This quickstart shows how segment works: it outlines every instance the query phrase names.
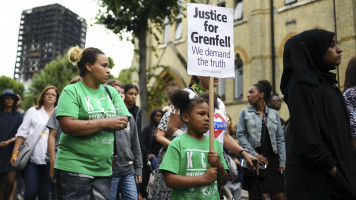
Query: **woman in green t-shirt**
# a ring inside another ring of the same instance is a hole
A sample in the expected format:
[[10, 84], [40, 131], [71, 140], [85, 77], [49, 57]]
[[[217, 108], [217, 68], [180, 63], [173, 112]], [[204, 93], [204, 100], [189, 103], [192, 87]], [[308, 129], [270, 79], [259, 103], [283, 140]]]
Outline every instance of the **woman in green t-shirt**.
[[[96, 48], [86, 48], [82, 50], [75, 46], [69, 53], [70, 61], [77, 64], [82, 81], [65, 87], [59, 100], [57, 111], [57, 118], [63, 131], [60, 139], [58, 152], [55, 164], [56, 176], [57, 199], [109, 199], [112, 169], [112, 156], [114, 141], [114, 131], [124, 129], [127, 125], [128, 117], [131, 117], [123, 101], [117, 91], [110, 86], [106, 86], [108, 90], [102, 86], [108, 79], [110, 73], [109, 66], [109, 60], [102, 51]], [[116, 110], [120, 110], [120, 117], [117, 117]]]

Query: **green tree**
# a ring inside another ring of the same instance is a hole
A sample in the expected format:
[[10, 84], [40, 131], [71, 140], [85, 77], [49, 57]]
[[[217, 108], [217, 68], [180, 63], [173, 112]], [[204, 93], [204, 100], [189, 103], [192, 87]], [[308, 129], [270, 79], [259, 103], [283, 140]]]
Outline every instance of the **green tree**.
[[21, 94], [22, 97], [23, 95], [24, 89], [24, 85], [21, 83], [17, 81], [12, 79], [12, 78], [4, 76], [1, 76], [0, 79], [0, 92], [4, 91], [6, 89], [12, 89], [12, 90]]
[[[52, 85], [56, 87], [61, 92], [66, 85], [68, 85], [71, 79], [76, 76], [79, 75], [77, 66], [72, 64], [69, 60], [67, 54], [59, 56], [56, 60], [51, 61], [50, 63], [46, 65], [44, 69], [39, 71], [38, 74], [33, 77], [32, 82], [29, 93], [26, 97], [23, 104], [24, 109], [27, 109], [33, 106], [36, 102], [38, 97], [44, 88], [48, 86], [48, 85]], [[112, 69], [115, 65], [112, 58], [108, 56], [109, 64], [109, 68]], [[109, 78], [114, 78], [111, 74]]]
[[25, 96], [21, 106], [26, 112], [27, 110], [35, 105], [39, 94], [35, 94], [29, 93], [30, 94], [25, 94]]
[[166, 94], [163, 92], [161, 92], [168, 88], [166, 87], [168, 86], [166, 80], [165, 80], [159, 75], [153, 72], [157, 69], [164, 69], [161, 71], [166, 71], [168, 76], [172, 78], [172, 74], [167, 70], [168, 66], [158, 65], [155, 66], [151, 67], [148, 70], [148, 80], [153, 79], [155, 80], [155, 84], [149, 86], [148, 90], [148, 94], [149, 110], [150, 112], [154, 110], [155, 109], [162, 107], [164, 103], [168, 102], [168, 98]]
[[61, 56], [47, 64], [43, 70], [41, 70], [33, 77], [31, 85], [29, 89], [29, 94], [25, 98], [23, 105], [24, 108], [27, 109], [31, 107], [35, 104], [38, 97], [44, 88], [48, 86], [48, 85], [52, 85], [56, 87], [61, 92], [64, 88], [74, 76], [78, 75], [78, 71], [76, 66], [75, 66], [68, 60], [68, 56], [66, 54]]
[[67, 55], [63, 56], [59, 56], [56, 60], [51, 61], [49, 64], [47, 64], [43, 70], [39, 71], [39, 73], [33, 77], [31, 87], [32, 92], [36, 94], [40, 94], [43, 89], [49, 85], [52, 85], [56, 87], [61, 92], [63, 89], [69, 82], [74, 76], [78, 75], [78, 71], [76, 66], [69, 62]]
[[130, 78], [133, 71], [135, 71], [134, 68], [129, 68], [127, 69], [122, 69], [119, 74], [118, 79], [118, 80], [124, 84], [132, 83], [132, 82], [131, 78]]
[[[149, 122], [148, 107], [148, 94], [146, 72], [147, 55], [146, 54], [146, 41], [147, 33], [153, 33], [148, 24], [150, 22], [159, 25], [156, 27], [162, 27], [166, 17], [171, 23], [180, 12], [179, 0], [99, 0], [99, 4], [102, 8], [97, 16], [97, 22], [104, 25], [107, 29], [111, 30], [116, 34], [118, 34], [121, 39], [126, 32], [130, 32], [134, 37], [138, 39], [139, 63], [139, 67], [138, 71], [139, 81], [138, 85], [139, 89], [142, 114], [143, 126], [147, 125]], [[156, 40], [158, 37], [155, 34]]]

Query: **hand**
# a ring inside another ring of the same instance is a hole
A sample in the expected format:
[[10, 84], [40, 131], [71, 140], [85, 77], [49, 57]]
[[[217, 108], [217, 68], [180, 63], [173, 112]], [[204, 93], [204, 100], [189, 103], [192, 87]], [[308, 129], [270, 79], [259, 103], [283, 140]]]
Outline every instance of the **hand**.
[[152, 160], [155, 156], [154, 154], [149, 154], [148, 157], [148, 159]]
[[328, 173], [333, 177], [336, 175], [337, 171], [337, 169], [335, 165]]
[[208, 160], [209, 164], [213, 167], [219, 168], [221, 163], [218, 155], [217, 152], [209, 151], [208, 154]]
[[263, 156], [259, 154], [255, 157], [258, 159], [259, 163], [264, 164], [262, 165], [268, 164], [268, 159]]
[[49, 176], [52, 181], [54, 180], [54, 162], [50, 162], [50, 167]]
[[285, 170], [285, 167], [284, 166], [280, 166], [279, 169], [279, 171], [282, 175]]
[[233, 160], [236, 165], [239, 166], [241, 165], [241, 162], [236, 158], [233, 159]]
[[10, 143], [7, 139], [6, 141], [1, 141], [0, 143], [0, 147], [4, 148], [8, 146]]
[[128, 118], [126, 116], [124, 117], [118, 117], [110, 118], [106, 118], [107, 122], [107, 124], [105, 128], [112, 130], [121, 130], [127, 127]]
[[17, 155], [16, 157], [12, 157], [10, 161], [11, 164], [14, 168], [16, 165]]
[[142, 183], [142, 177], [140, 176], [135, 176], [136, 184], [138, 184]]
[[208, 168], [203, 176], [204, 176], [206, 183], [207, 184], [209, 184], [217, 180], [217, 172], [218, 174], [217, 168], [213, 167], [209, 167], [211, 168]]
[[[258, 161], [258, 159], [247, 152], [245, 151], [241, 153], [243, 154], [242, 155], [245, 159], [247, 163], [248, 168], [251, 170], [256, 170], [256, 166], [253, 163], [254, 160]], [[258, 169], [258, 164], [257, 167]]]

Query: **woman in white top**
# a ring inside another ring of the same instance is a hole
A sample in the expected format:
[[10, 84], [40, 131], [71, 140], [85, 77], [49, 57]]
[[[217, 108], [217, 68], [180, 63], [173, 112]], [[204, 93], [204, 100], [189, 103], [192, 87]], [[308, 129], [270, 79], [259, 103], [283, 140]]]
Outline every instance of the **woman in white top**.
[[52, 86], [47, 86], [42, 92], [38, 98], [37, 105], [29, 109], [25, 114], [23, 122], [19, 128], [16, 136], [17, 138], [14, 146], [12, 159], [10, 161], [13, 166], [15, 166], [19, 149], [22, 144], [27, 143], [30, 147], [34, 145], [39, 137], [40, 138], [38, 142], [35, 146], [29, 161], [24, 169], [25, 187], [25, 200], [36, 199], [37, 195], [39, 200], [45, 199], [49, 199], [49, 195], [51, 190], [49, 175], [49, 170], [50, 166], [45, 162], [45, 157], [47, 150], [48, 129], [46, 126], [48, 120], [57, 104], [59, 96], [59, 93], [56, 87]]

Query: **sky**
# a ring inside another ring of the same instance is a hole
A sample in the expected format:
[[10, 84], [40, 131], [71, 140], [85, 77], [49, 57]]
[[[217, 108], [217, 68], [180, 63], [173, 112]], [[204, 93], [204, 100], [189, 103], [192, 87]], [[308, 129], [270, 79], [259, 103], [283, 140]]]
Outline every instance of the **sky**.
[[0, 51], [1, 64], [0, 69], [0, 76], [4, 75], [12, 78], [16, 59], [18, 36], [21, 15], [23, 10], [31, 9], [32, 8], [57, 3], [65, 7], [85, 19], [87, 24], [86, 47], [95, 47], [101, 49], [106, 55], [111, 57], [114, 61], [115, 65], [111, 72], [116, 78], [121, 70], [130, 67], [133, 55], [134, 46], [129, 41], [120, 41], [119, 37], [103, 26], [94, 24], [96, 15], [99, 9], [99, 6], [96, 0], [2, 0], [0, 3], [0, 42], [1, 46]]

